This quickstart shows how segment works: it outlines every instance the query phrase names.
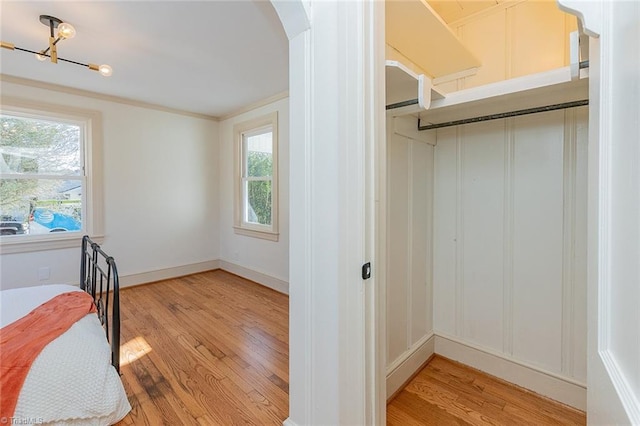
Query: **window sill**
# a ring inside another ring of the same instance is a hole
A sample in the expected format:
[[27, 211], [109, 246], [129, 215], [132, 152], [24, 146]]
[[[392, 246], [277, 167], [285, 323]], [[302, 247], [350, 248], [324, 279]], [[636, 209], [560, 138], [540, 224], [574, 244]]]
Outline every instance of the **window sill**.
[[263, 239], [276, 242], [279, 240], [279, 233], [276, 232], [262, 231], [250, 229], [234, 226], [234, 232], [237, 234], [257, 238]]
[[[5, 236], [0, 239], [0, 254], [9, 254], [35, 252], [60, 249], [73, 248], [81, 248], [82, 238], [84, 234], [78, 232], [71, 235], [63, 237], [58, 237], [54, 239], [48, 238], [27, 238], [20, 236], [15, 237], [11, 236]], [[103, 242], [103, 236], [92, 237], [93, 241], [99, 244]]]

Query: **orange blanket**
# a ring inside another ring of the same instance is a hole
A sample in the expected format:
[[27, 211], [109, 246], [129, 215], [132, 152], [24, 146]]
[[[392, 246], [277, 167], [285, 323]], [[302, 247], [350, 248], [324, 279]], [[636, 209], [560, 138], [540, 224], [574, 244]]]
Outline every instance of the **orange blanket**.
[[78, 291], [60, 294], [36, 308], [27, 315], [12, 323], [0, 329], [0, 418], [12, 418], [18, 401], [19, 394], [32, 364], [44, 347], [68, 330], [73, 324], [88, 314], [96, 311], [92, 298], [88, 293]]

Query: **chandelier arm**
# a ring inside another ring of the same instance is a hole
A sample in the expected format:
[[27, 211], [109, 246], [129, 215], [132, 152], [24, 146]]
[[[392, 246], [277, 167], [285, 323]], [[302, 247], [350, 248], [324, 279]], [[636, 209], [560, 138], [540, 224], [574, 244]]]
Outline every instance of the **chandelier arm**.
[[[39, 55], [47, 57], [51, 56], [45, 52], [38, 52], [31, 50], [19, 47], [18, 48], [17, 46], [13, 49], [25, 52]], [[87, 64], [83, 63], [59, 57], [58, 56], [58, 60], [78, 65], [83, 66], [88, 68], [90, 66]]]
[[49, 55], [44, 53], [46, 52], [46, 51], [42, 53], [34, 51], [27, 49], [21, 48], [16, 46], [15, 49], [16, 50], [22, 51], [24, 52], [36, 54], [49, 57]]
[[54, 43], [54, 38], [52, 37], [49, 38], [50, 55], [51, 56], [49, 56], [52, 63], [57, 63], [57, 49]]
[[84, 63], [79, 62], [58, 57], [58, 60], [74, 64], [82, 66], [89, 68], [89, 65]]

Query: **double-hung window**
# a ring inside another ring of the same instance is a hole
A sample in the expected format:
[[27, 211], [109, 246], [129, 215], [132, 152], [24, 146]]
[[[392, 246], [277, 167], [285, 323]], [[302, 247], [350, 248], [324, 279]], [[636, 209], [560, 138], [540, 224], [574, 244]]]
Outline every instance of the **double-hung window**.
[[75, 246], [83, 234], [99, 234], [101, 223], [97, 208], [100, 199], [97, 184], [100, 179], [92, 161], [98, 150], [95, 127], [99, 126], [99, 115], [89, 112], [70, 110], [63, 107], [26, 104], [20, 101], [6, 102], [4, 100], [0, 114], [0, 239], [3, 252], [18, 252]]
[[260, 118], [240, 123], [234, 127], [236, 146], [235, 222], [234, 227], [236, 233], [276, 241], [278, 240], [278, 220], [277, 213], [278, 197], [277, 160], [278, 149], [277, 112]]

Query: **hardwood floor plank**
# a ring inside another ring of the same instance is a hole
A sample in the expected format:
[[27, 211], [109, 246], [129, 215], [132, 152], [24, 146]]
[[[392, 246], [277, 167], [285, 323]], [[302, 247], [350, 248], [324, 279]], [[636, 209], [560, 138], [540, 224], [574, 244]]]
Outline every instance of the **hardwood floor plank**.
[[[474, 380], [474, 387], [483, 390], [483, 394], [490, 400], [494, 397], [509, 404], [509, 405], [520, 409], [524, 412], [539, 416], [541, 421], [551, 422], [556, 421], [560, 422], [568, 420], [572, 422], [579, 422], [584, 420], [584, 413], [580, 411], [564, 405], [492, 376], [487, 375], [464, 365], [447, 359], [442, 357], [436, 357], [434, 367], [435, 370], [449, 370], [451, 375], [465, 375], [480, 373]], [[461, 385], [461, 390], [466, 388]]]
[[506, 403], [504, 399], [485, 393], [483, 388], [468, 382], [462, 382], [455, 380], [451, 380], [449, 376], [436, 370], [427, 369], [424, 374], [415, 381], [414, 386], [436, 386], [441, 390], [447, 390], [451, 393], [457, 396], [463, 396], [467, 399], [480, 405], [489, 404], [494, 404], [502, 409]]
[[121, 290], [123, 382], [132, 406], [132, 411], [119, 425], [139, 424], [196, 425], [253, 425], [282, 424], [288, 413], [288, 297], [222, 271], [213, 271], [187, 277]]
[[235, 377], [239, 380], [250, 382], [253, 389], [263, 394], [270, 395], [271, 402], [282, 410], [288, 411], [288, 387], [286, 392], [279, 386], [272, 381], [268, 376], [268, 371], [254, 366], [243, 367], [237, 362], [239, 358], [233, 358], [227, 357], [221, 361], [228, 369], [230, 377]]
[[[211, 326], [219, 330], [213, 343], [219, 348], [221, 344], [237, 347], [236, 353], [244, 358], [252, 358], [269, 369], [274, 369], [280, 374], [288, 374], [288, 354], [285, 346], [275, 350], [247, 332], [238, 319], [242, 317], [247, 318], [246, 314], [236, 311], [225, 305], [224, 307], [216, 308], [216, 311], [206, 310], [199, 312], [200, 320], [205, 321]], [[174, 313], [176, 321], [193, 321], [194, 318], [187, 316], [183, 311], [179, 310]], [[200, 304], [207, 306], [210, 300], [203, 297]], [[202, 336], [202, 330], [193, 330], [194, 335]], [[233, 297], [227, 296], [225, 300], [230, 301]], [[254, 320], [248, 319], [252, 324]], [[235, 312], [236, 316], [232, 317]]]
[[417, 422], [417, 424], [426, 425], [441, 425], [445, 426], [452, 425], [471, 425], [476, 423], [466, 421], [447, 410], [430, 403], [419, 395], [408, 392], [401, 392], [394, 400], [393, 405], [401, 409]]
[[453, 418], [466, 424], [479, 425], [586, 425], [586, 417], [584, 413], [543, 397], [461, 364], [436, 355], [405, 387], [388, 405], [388, 424], [398, 425], [408, 421], [429, 425], [452, 424]]
[[404, 407], [393, 405], [389, 405], [386, 412], [387, 418], [387, 426], [419, 426], [423, 424], [418, 421], [412, 417], [405, 411]]

